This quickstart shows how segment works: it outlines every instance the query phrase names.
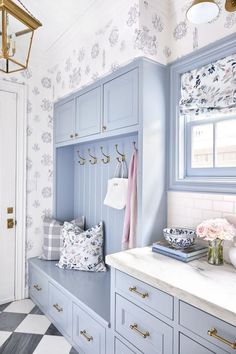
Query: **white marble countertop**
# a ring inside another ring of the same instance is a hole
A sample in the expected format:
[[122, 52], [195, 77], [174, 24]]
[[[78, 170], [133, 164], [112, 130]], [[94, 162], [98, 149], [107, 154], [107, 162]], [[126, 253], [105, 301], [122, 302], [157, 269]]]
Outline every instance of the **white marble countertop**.
[[147, 283], [197, 307], [236, 326], [236, 270], [231, 265], [213, 266], [207, 263], [206, 258], [202, 258], [188, 263], [184, 263], [151, 251], [151, 247], [138, 248], [106, 256], [106, 263], [111, 266], [123, 272]]

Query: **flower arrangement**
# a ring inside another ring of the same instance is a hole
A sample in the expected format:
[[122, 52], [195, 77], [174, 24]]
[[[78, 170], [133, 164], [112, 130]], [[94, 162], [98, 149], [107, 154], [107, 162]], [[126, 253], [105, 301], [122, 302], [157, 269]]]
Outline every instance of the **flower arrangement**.
[[224, 263], [223, 254], [223, 240], [233, 240], [234, 236], [236, 236], [236, 231], [235, 227], [231, 224], [224, 218], [217, 218], [215, 219], [210, 219], [203, 222], [197, 226], [196, 232], [197, 236], [209, 242], [208, 253], [208, 262], [213, 265], [220, 265]]
[[234, 226], [227, 221], [227, 219], [221, 218], [217, 218], [215, 219], [210, 219], [203, 222], [197, 226], [196, 232], [197, 236], [204, 239], [208, 241], [212, 241], [217, 239], [222, 240], [233, 240], [234, 236], [236, 236], [236, 230]]

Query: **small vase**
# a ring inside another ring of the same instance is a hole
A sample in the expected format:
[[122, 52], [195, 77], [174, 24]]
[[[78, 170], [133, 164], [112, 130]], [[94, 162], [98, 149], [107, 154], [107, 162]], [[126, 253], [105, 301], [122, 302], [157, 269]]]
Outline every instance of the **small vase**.
[[229, 257], [232, 264], [236, 269], [236, 243], [235, 241], [233, 245], [229, 250]]
[[209, 241], [208, 254], [208, 263], [214, 265], [222, 265], [223, 263], [223, 240], [216, 238], [218, 239], [212, 240], [214, 241]]

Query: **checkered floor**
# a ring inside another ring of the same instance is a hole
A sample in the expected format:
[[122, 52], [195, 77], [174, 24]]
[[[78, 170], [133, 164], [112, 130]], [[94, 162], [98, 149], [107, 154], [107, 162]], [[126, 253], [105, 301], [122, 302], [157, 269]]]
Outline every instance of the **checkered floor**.
[[79, 354], [67, 341], [55, 327], [40, 310], [30, 299], [27, 299], [22, 301], [18, 301], [2, 305], [0, 305], [0, 354], [50, 354], [54, 353], [59, 354]]

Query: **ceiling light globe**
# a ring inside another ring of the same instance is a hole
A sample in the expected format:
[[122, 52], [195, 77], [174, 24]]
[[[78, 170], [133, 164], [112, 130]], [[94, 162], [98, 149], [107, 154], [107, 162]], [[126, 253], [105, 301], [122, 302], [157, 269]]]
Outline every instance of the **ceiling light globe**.
[[220, 10], [218, 5], [212, 0], [195, 0], [189, 9], [188, 9], [186, 14], [188, 21], [194, 24], [201, 24], [210, 22], [218, 16]]

